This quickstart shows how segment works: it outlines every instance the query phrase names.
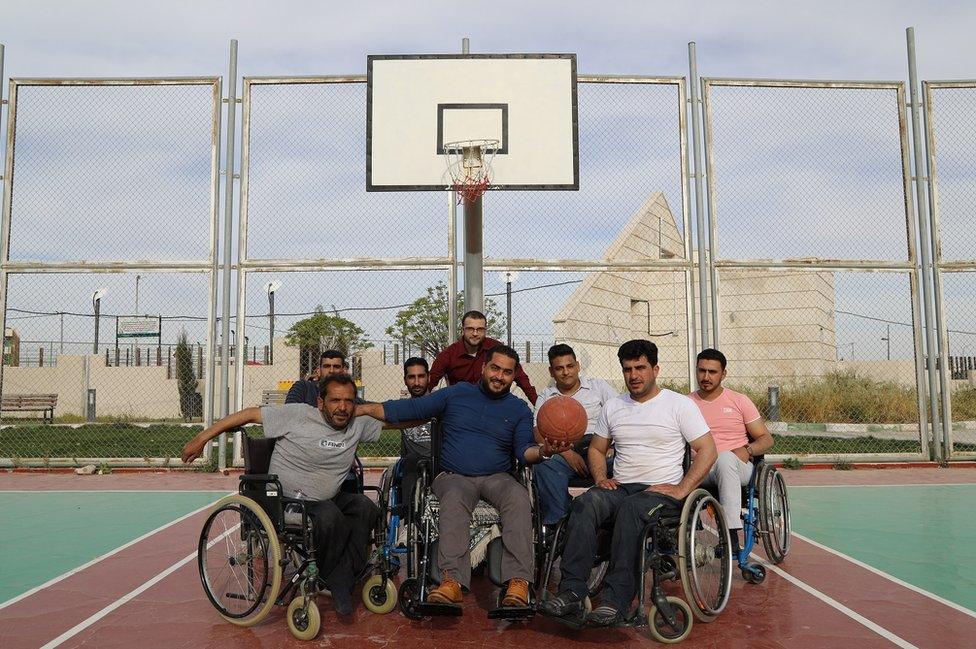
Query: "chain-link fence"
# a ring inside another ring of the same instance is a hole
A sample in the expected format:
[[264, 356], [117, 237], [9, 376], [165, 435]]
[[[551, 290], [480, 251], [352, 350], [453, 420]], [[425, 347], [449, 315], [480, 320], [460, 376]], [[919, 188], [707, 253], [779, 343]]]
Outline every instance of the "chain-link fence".
[[941, 374], [945, 420], [952, 424], [944, 426], [947, 451], [952, 457], [971, 457], [976, 454], [976, 357], [976, 327], [972, 326], [976, 312], [973, 297], [976, 292], [976, 247], [971, 236], [974, 228], [973, 206], [976, 202], [976, 129], [971, 119], [976, 105], [976, 81], [959, 82], [926, 82], [924, 86], [931, 199], [930, 204], [934, 222], [936, 291], [939, 301], [936, 306], [941, 322], [942, 354], [940, 359], [945, 367]]
[[205, 424], [209, 401], [208, 378], [215, 321], [215, 241], [220, 84], [217, 78], [154, 80], [12, 80], [9, 104], [3, 240], [4, 350], [0, 412], [0, 458], [13, 465], [110, 463], [165, 464], [177, 457], [185, 441]]
[[922, 455], [925, 425], [919, 398], [919, 348], [914, 233], [908, 181], [903, 85], [899, 83], [826, 83], [705, 79], [704, 88], [711, 216], [715, 228], [714, 273], [719, 330], [715, 337], [729, 359], [729, 384], [754, 396], [777, 439], [773, 454], [795, 456]]
[[[220, 410], [220, 369], [230, 367], [230, 409], [281, 402], [293, 382], [311, 373], [323, 348], [341, 348], [364, 399], [406, 397], [401, 364], [411, 355], [432, 359], [457, 336], [455, 319], [463, 310], [458, 215], [443, 192], [365, 192], [365, 77], [244, 78], [236, 270], [217, 265], [221, 81], [216, 78], [136, 81], [16, 80], [11, 84], [4, 213], [4, 353], [0, 415], [0, 461], [12, 464], [165, 463]], [[976, 262], [967, 234], [972, 228], [976, 135], [970, 123], [976, 83], [925, 84], [933, 214], [938, 227], [935, 283], [943, 346], [938, 363], [926, 363], [904, 85], [900, 83], [703, 80], [708, 230], [694, 228], [685, 80], [667, 77], [580, 77], [578, 87], [580, 191], [489, 191], [484, 198], [485, 295], [491, 336], [513, 343], [537, 389], [549, 384], [546, 350], [557, 341], [573, 345], [586, 372], [623, 388], [615, 349], [631, 338], [650, 338], [661, 348], [661, 383], [679, 391], [694, 389], [693, 369], [702, 327], [730, 360], [728, 385], [751, 395], [771, 424], [777, 457], [836, 460], [929, 458], [939, 433], [928, 429], [928, 371], [942, 373], [954, 458], [976, 451], [975, 331], [969, 326]], [[221, 270], [234, 276], [227, 359], [222, 357], [216, 281]], [[398, 433], [390, 431], [361, 453], [377, 463], [398, 453]], [[716, 241], [704, 263], [708, 281], [700, 287], [695, 237]], [[700, 298], [711, 311], [703, 328]]]

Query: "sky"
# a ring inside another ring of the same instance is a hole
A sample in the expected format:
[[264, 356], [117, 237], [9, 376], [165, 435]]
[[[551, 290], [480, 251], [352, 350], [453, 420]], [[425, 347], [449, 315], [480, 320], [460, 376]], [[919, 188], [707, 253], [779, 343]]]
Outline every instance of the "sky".
[[[577, 54], [580, 74], [687, 76], [689, 40], [697, 43], [699, 74], [704, 77], [877, 80], [907, 80], [905, 27], [915, 26], [920, 79], [976, 78], [976, 4], [964, 2], [564, 2], [420, 3], [388, 2], [26, 2], [7, 0], [0, 11], [0, 43], [5, 45], [4, 76], [9, 77], [132, 77], [227, 76], [229, 39], [239, 40], [239, 76], [364, 75], [367, 54], [456, 53], [468, 36], [472, 52], [567, 52]], [[24, 148], [18, 149], [22, 197], [36, 197], [17, 206], [37, 219], [28, 234], [13, 225], [12, 254], [27, 258], [65, 258], [49, 248], [68, 250], [84, 241], [87, 257], [206, 255], [207, 220], [177, 204], [207, 205], [209, 161], [199, 154], [208, 147], [207, 91], [195, 89], [126, 108], [125, 97], [72, 95], [48, 120], [23, 124]], [[716, 154], [728, 173], [716, 185], [727, 220], [719, 225], [720, 250], [743, 257], [849, 256], [904, 258], [904, 224], [898, 225], [898, 154], [892, 102], [858, 95], [834, 104], [813, 96], [798, 107], [771, 93], [716, 107]], [[339, 142], [350, 145], [342, 163], [360, 174], [358, 140], [342, 140], [345, 131], [360, 129], [355, 120], [321, 125], [282, 141], [279, 127], [255, 121], [251, 255], [274, 257], [381, 255], [364, 243], [373, 239], [387, 248], [406, 241], [426, 255], [442, 255], [446, 245], [409, 226], [408, 215], [444, 206], [439, 196], [362, 196], [304, 182], [308, 177], [340, 177], [344, 169], [322, 160], [315, 147]], [[614, 145], [594, 159], [579, 196], [500, 198], [497, 218], [486, 225], [486, 251], [496, 256], [597, 258], [648, 191], [662, 189], [676, 214], [681, 204], [672, 97], [666, 88], [654, 90], [641, 119], [659, 125], [640, 154], [653, 170], [648, 178], [634, 177]], [[417, 276], [371, 273], [355, 284], [340, 277], [291, 276], [298, 295], [280, 295], [279, 310], [300, 312], [319, 304], [341, 308], [369, 299], [381, 305], [408, 302], [441, 276], [421, 271]], [[131, 312], [133, 276], [71, 279], [58, 286], [53, 278], [18, 278], [12, 283], [7, 306], [26, 310], [86, 312], [93, 282], [113, 285], [104, 307], [110, 314]], [[860, 276], [844, 282], [835, 308], [905, 322], [911, 318], [901, 277], [886, 283]], [[141, 311], [205, 315], [205, 281], [144, 278]], [[51, 205], [65, 205], [79, 193], [76, 178], [87, 178], [87, 209], [101, 214], [146, 209], [152, 223], [129, 241], [112, 222], [50, 221]], [[115, 143], [97, 142], [101, 119], [114, 108], [127, 114], [122, 128], [112, 125], [129, 161], [121, 170], [146, 169], [146, 178], [135, 188], [92, 168], [120, 156]], [[883, 350], [877, 323], [837, 316], [837, 342], [876, 359]], [[357, 215], [364, 227], [340, 226], [348, 247], [310, 237], [317, 224], [306, 215], [327, 210]], [[805, 128], [820, 144], [853, 141], [849, 154], [823, 160], [799, 152], [780, 167], [774, 151], [802, 147]], [[276, 99], [282, 124], [305, 120], [318, 95], [290, 95], [287, 88]], [[974, 287], [962, 275], [947, 284], [959, 328], [975, 314], [965, 311]], [[749, 205], [771, 205], [791, 218], [783, 236], [748, 236], [771, 227]], [[521, 315], [521, 333], [544, 339], [550, 311], [530, 310]], [[974, 185], [971, 162], [951, 178], [962, 189], [951, 195], [961, 211]], [[592, 110], [607, 115], [622, 99], [597, 92], [582, 98]], [[564, 227], [529, 228], [526, 237], [514, 233], [529, 212]], [[58, 335], [55, 319], [38, 318], [31, 338], [50, 340]], [[366, 315], [361, 324], [377, 339], [393, 315]], [[87, 339], [89, 325], [80, 316], [67, 323], [70, 338]], [[405, 216], [386, 229], [368, 223], [369, 213]], [[264, 312], [263, 296], [254, 284], [248, 287], [249, 312]], [[614, 215], [597, 227], [589, 216], [611, 201]], [[973, 257], [958, 237], [947, 242], [955, 258]], [[173, 132], [192, 132], [193, 146], [172, 147]], [[356, 97], [342, 99], [344, 116], [360, 115]], [[911, 354], [910, 336], [903, 336], [896, 355]], [[192, 164], [177, 165], [153, 148], [178, 158], [193, 157]], [[633, 197], [621, 193], [614, 181], [640, 189]], [[765, 124], [776, 124], [776, 137], [758, 137]], [[620, 127], [619, 132], [639, 140], [645, 132]], [[945, 147], [966, 160], [967, 146]], [[959, 234], [972, 229], [947, 215]], [[854, 164], [863, 164], [857, 177], [842, 174]], [[809, 125], [804, 108], [823, 118]], [[570, 289], [557, 289], [552, 300], [562, 301]], [[557, 283], [558, 278], [540, 275], [537, 284]], [[852, 217], [869, 214], [869, 225], [860, 225]], [[486, 293], [502, 287], [489, 277]]]

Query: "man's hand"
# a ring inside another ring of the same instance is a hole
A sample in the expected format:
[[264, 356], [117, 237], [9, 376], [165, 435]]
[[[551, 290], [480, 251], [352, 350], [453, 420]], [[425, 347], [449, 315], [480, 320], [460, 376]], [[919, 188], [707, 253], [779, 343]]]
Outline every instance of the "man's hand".
[[649, 487], [645, 490], [647, 491], [659, 493], [673, 498], [680, 501], [687, 496], [679, 486], [671, 484], [657, 484]]
[[610, 490], [617, 489], [620, 483], [616, 479], [612, 478], [607, 478], [600, 481], [595, 485], [602, 489], [606, 489]]
[[580, 476], [585, 477], [589, 475], [589, 471], [587, 467], [586, 462], [579, 453], [571, 449], [561, 452], [560, 454], [569, 466]]
[[195, 438], [187, 443], [182, 450], [181, 454], [181, 458], [184, 463], [189, 463], [202, 455], [206, 442]]
[[543, 437], [543, 441], [541, 447], [541, 453], [543, 457], [550, 457], [558, 453], [563, 454], [567, 452], [571, 452], [572, 443], [567, 441], [554, 441]]

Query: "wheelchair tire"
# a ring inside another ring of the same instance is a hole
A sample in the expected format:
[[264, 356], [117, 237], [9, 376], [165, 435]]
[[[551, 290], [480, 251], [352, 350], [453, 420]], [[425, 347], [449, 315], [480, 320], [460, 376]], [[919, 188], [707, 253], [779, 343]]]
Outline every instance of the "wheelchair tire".
[[[280, 589], [282, 576], [280, 543], [274, 525], [261, 507], [253, 500], [240, 494], [232, 494], [217, 502], [202, 529], [198, 545], [198, 571], [206, 595], [222, 617], [233, 624], [246, 627], [256, 624], [265, 618], [274, 605]], [[244, 584], [248, 584], [249, 593], [236, 593], [229, 589], [241, 589]]]
[[685, 596], [695, 617], [702, 622], [711, 622], [723, 611], [728, 602], [731, 588], [732, 568], [731, 546], [729, 532], [720, 503], [704, 489], [698, 489], [686, 498], [682, 512], [678, 536], [678, 568]]
[[647, 612], [649, 630], [654, 638], [660, 642], [667, 644], [679, 643], [688, 637], [693, 626], [694, 618], [691, 607], [683, 599], [673, 596], [668, 596], [667, 601], [676, 608], [676, 628], [669, 625], [659, 611], [656, 605], [652, 605]]
[[304, 641], [314, 639], [318, 634], [321, 628], [321, 616], [315, 597], [305, 597], [299, 593], [289, 604], [286, 619], [289, 630], [296, 639]]
[[419, 584], [416, 579], [408, 578], [401, 583], [398, 592], [398, 604], [403, 615], [409, 619], [417, 621], [423, 620], [424, 616], [417, 610], [416, 606], [419, 602], [418, 598], [419, 592]]
[[760, 475], [759, 507], [760, 537], [768, 559], [774, 564], [780, 564], [789, 553], [791, 538], [791, 528], [788, 495], [782, 474], [771, 465], [765, 465]]
[[390, 612], [397, 606], [398, 594], [397, 589], [392, 580], [387, 579], [384, 588], [382, 575], [373, 575], [364, 585], [362, 591], [362, 596], [363, 602], [366, 608], [373, 613], [382, 615]]

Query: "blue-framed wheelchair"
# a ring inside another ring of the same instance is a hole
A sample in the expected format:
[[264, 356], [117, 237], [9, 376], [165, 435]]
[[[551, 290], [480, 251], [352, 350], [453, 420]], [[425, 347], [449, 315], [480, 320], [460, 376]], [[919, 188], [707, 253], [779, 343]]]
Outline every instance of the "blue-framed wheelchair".
[[[695, 620], [710, 622], [717, 618], [727, 605], [731, 589], [732, 559], [729, 530], [719, 501], [707, 491], [699, 488], [693, 491], [683, 502], [680, 514], [666, 514], [645, 526], [640, 537], [640, 555], [637, 571], [638, 582], [637, 605], [624, 621], [625, 626], [647, 627], [654, 638], [663, 643], [676, 643], [688, 638]], [[559, 558], [565, 543], [564, 536], [566, 521], [562, 521], [545, 549], [539, 592], [540, 601], [559, 592]], [[584, 599], [584, 615], [593, 607], [589, 600], [600, 592], [610, 559], [610, 544], [614, 521], [610, 520], [598, 532], [598, 547], [588, 582], [589, 596]], [[680, 582], [684, 598], [666, 594], [662, 585], [669, 581]], [[584, 627], [584, 616], [558, 619], [575, 628]], [[686, 449], [684, 463], [685, 471], [690, 464], [690, 449]]]
[[[275, 439], [253, 438], [243, 434], [245, 472], [240, 478], [238, 493], [227, 496], [216, 503], [205, 522], [199, 538], [197, 560], [200, 579], [207, 597], [223, 618], [233, 624], [246, 627], [260, 623], [275, 605], [287, 606], [286, 621], [291, 634], [301, 640], [311, 640], [321, 629], [321, 616], [315, 601], [322, 589], [315, 557], [313, 529], [305, 500], [284, 497], [278, 476], [268, 473]], [[369, 488], [362, 484], [362, 465], [358, 462], [342, 489], [361, 493]], [[365, 569], [366, 574], [376, 569], [375, 561], [369, 561]]]
[[[405, 555], [406, 575], [399, 587], [398, 600], [401, 611], [408, 619], [420, 620], [435, 616], [457, 616], [463, 612], [459, 605], [426, 602], [427, 594], [439, 583], [440, 575], [437, 558], [439, 504], [432, 490], [433, 479], [440, 473], [440, 449], [443, 430], [441, 422], [435, 419], [431, 426], [432, 457], [428, 460], [421, 460], [418, 465], [419, 472], [413, 493], [403, 495], [404, 500], [410, 498], [405, 521], [401, 518], [398, 522], [406, 525], [406, 546], [400, 549]], [[501, 561], [503, 546], [499, 531], [501, 520], [499, 512], [489, 503], [483, 500], [478, 502], [472, 513], [471, 532], [472, 568], [474, 572], [483, 571], [498, 590], [496, 606], [488, 612], [488, 618], [522, 622], [535, 616], [534, 600], [524, 607], [501, 607], [501, 599], [506, 585], [501, 578]], [[531, 474], [527, 468], [513, 461], [513, 474], [529, 492], [530, 501], [534, 502]], [[539, 526], [533, 524], [534, 545], [538, 548]], [[533, 523], [538, 520], [533, 507]], [[388, 540], [394, 536], [391, 529]]]
[[742, 488], [743, 518], [743, 545], [736, 559], [743, 578], [750, 583], [758, 584], [763, 582], [766, 576], [766, 570], [760, 563], [751, 561], [749, 557], [757, 542], [761, 542], [768, 560], [775, 565], [781, 563], [789, 553], [791, 541], [791, 528], [788, 495], [784, 479], [776, 467], [765, 462], [763, 456], [758, 456], [753, 459], [753, 469], [748, 485]]

